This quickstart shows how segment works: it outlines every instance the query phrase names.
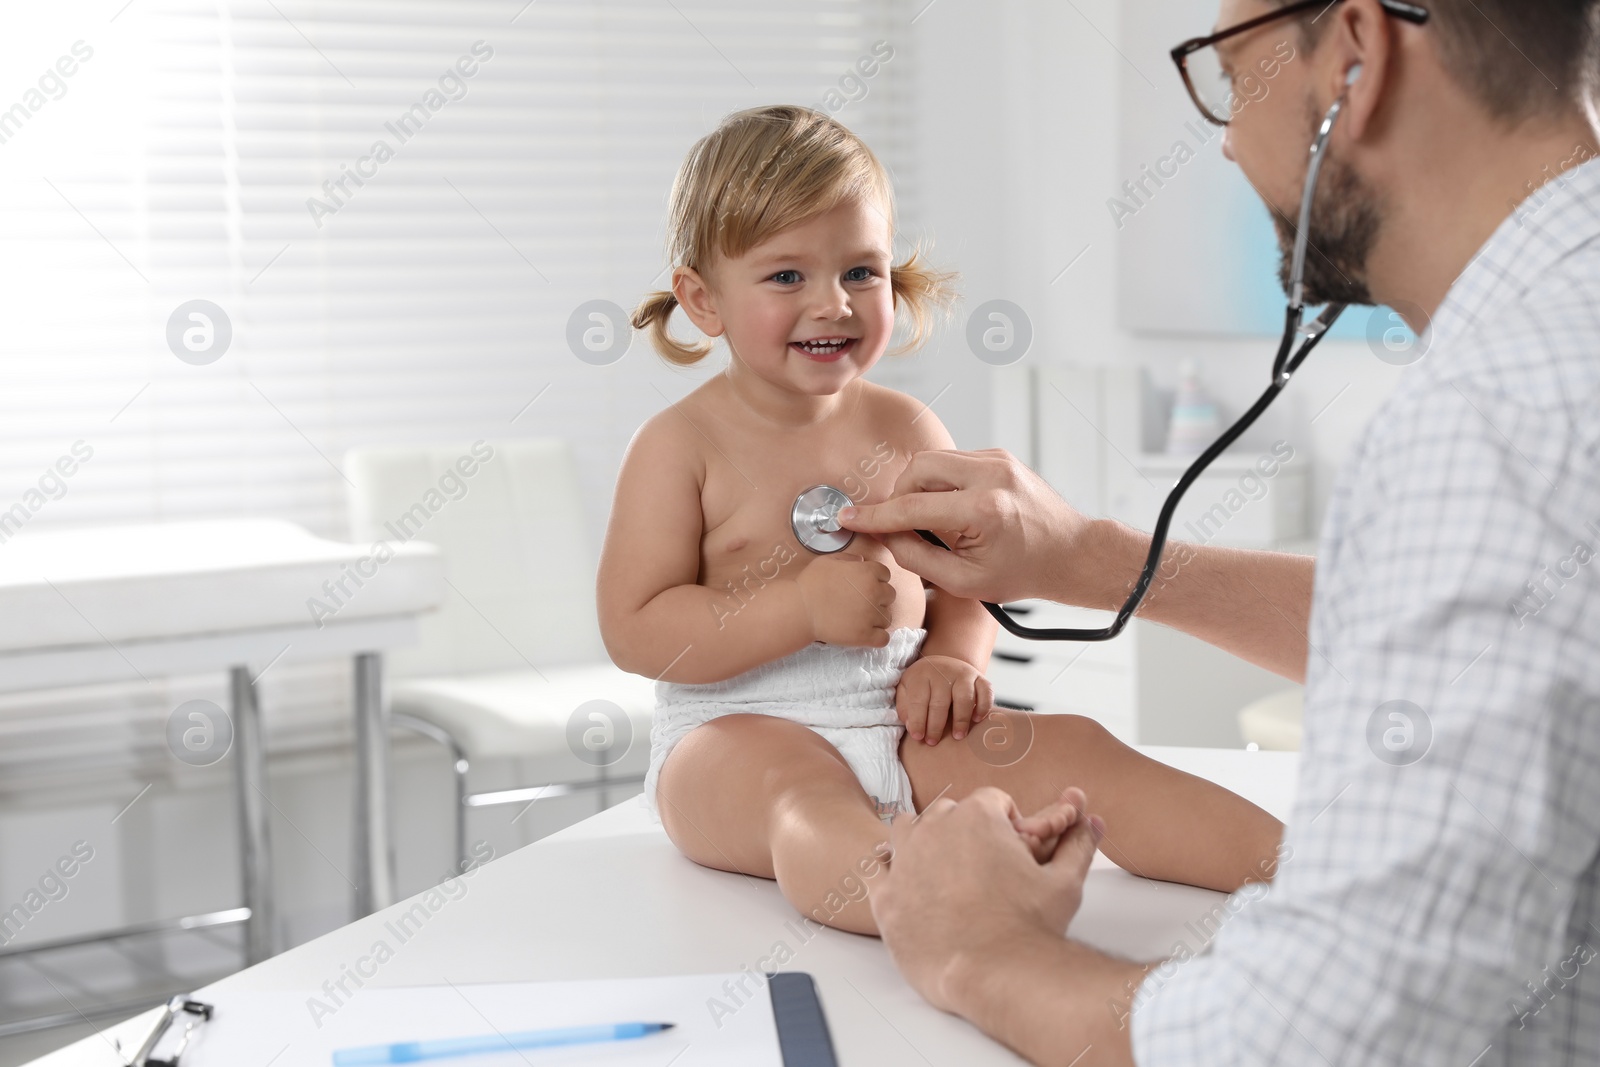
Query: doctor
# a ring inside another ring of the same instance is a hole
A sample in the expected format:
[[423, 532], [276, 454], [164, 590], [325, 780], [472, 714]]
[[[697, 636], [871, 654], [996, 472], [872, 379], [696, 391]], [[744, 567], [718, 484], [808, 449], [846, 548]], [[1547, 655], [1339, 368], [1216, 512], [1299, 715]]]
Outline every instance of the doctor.
[[[1274, 211], [1287, 243], [1316, 123], [1342, 92], [1347, 102], [1331, 141], [1311, 228], [1310, 302], [1383, 303], [1402, 311], [1428, 347], [1357, 445], [1336, 486], [1318, 559], [1175, 545], [1142, 613], [1307, 685], [1299, 790], [1271, 894], [1240, 904], [1206, 953], [1187, 960], [1122, 962], [1065, 938], [1099, 834], [1115, 835], [1076, 789], [1063, 796], [1078, 820], [1049, 863], [1037, 864], [1012, 831], [998, 790], [941, 800], [893, 825], [894, 862], [871, 906], [904, 975], [935, 1005], [962, 1015], [1038, 1064], [1580, 1064], [1600, 1055], [1600, 591], [1600, 165], [1594, 129], [1580, 101], [1600, 82], [1600, 0], [1421, 0], [1427, 20], [1405, 19], [1391, 0], [1340, 0], [1315, 4], [1222, 0], [1219, 27], [1278, 12], [1282, 17], [1214, 45], [1229, 70], [1245, 71], [1287, 36], [1298, 49], [1268, 96], [1235, 114], [1223, 146]], [[1149, 541], [1115, 522], [1086, 520], [1009, 454], [919, 453], [887, 502], [840, 515], [847, 527], [881, 536], [900, 563], [959, 595], [998, 601], [1034, 596], [1101, 609], [1119, 605]], [[923, 543], [914, 528], [964, 532], [951, 553]]]

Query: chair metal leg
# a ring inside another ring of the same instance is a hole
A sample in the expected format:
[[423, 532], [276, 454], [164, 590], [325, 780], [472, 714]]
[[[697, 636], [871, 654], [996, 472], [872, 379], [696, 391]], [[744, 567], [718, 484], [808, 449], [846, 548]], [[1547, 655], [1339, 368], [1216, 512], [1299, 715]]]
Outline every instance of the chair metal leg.
[[531, 802], [587, 792], [598, 792], [601, 810], [610, 806], [611, 789], [643, 784], [644, 774], [612, 777], [607, 766], [597, 767], [596, 777], [586, 781], [546, 784], [470, 795], [467, 788], [469, 761], [463, 748], [447, 730], [433, 722], [403, 713], [391, 712], [388, 718], [392, 726], [408, 729], [431, 739], [447, 749], [452, 759], [455, 791], [455, 847], [458, 869], [464, 871], [469, 860], [466, 848], [466, 813], [468, 808]]
[[248, 667], [238, 666], [230, 670], [231, 708], [234, 736], [235, 778], [239, 802], [243, 901], [249, 912], [244, 941], [247, 966], [274, 955], [275, 906], [265, 778], [265, 763], [258, 697]]
[[434, 723], [404, 713], [394, 712], [390, 714], [392, 725], [410, 730], [432, 739], [447, 749], [451, 756], [454, 779], [454, 824], [456, 867], [457, 872], [464, 872], [468, 861], [466, 850], [466, 811], [468, 759], [460, 745], [448, 731]]
[[394, 857], [389, 825], [389, 713], [383, 688], [383, 662], [381, 653], [365, 652], [354, 657], [354, 710], [356, 725], [356, 796], [354, 830], [356, 891], [354, 904], [357, 918], [391, 905], [396, 899]]

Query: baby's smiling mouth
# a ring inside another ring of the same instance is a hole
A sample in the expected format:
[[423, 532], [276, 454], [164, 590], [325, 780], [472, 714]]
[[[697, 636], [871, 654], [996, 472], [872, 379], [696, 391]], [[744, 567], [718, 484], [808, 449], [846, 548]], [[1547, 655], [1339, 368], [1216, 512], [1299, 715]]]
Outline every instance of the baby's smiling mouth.
[[789, 347], [797, 350], [812, 359], [831, 360], [840, 357], [853, 346], [857, 338], [842, 336], [836, 336], [789, 342]]

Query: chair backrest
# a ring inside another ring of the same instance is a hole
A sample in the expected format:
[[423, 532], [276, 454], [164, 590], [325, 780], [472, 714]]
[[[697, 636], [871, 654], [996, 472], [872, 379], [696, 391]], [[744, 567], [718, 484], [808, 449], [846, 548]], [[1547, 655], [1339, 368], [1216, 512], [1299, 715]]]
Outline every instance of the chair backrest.
[[371, 446], [352, 449], [346, 456], [351, 537], [359, 543], [419, 540], [436, 544], [442, 552], [449, 584], [442, 609], [423, 618], [421, 645], [396, 649], [387, 657], [393, 676], [448, 675], [608, 660], [598, 629], [595, 590], [596, 554], [585, 527], [576, 471], [567, 443], [553, 438], [418, 446]]

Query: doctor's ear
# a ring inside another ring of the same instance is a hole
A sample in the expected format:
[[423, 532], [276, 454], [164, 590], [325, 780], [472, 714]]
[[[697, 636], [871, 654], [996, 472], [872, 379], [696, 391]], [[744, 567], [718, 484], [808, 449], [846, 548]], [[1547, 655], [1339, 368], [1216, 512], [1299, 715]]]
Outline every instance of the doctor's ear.
[[694, 268], [680, 266], [673, 271], [671, 286], [672, 291], [683, 311], [700, 331], [708, 337], [720, 337], [725, 330], [715, 306], [714, 296], [707, 280]]
[[1407, 42], [1402, 36], [1415, 28], [1388, 15], [1380, 0], [1350, 0], [1328, 14], [1316, 50], [1323, 65], [1328, 105], [1339, 96], [1345, 101], [1339, 122], [1339, 138], [1361, 141], [1368, 136], [1375, 113], [1386, 95], [1385, 85], [1395, 72], [1393, 68]]

